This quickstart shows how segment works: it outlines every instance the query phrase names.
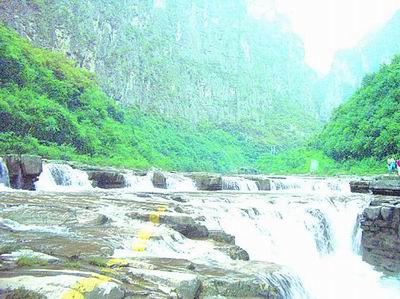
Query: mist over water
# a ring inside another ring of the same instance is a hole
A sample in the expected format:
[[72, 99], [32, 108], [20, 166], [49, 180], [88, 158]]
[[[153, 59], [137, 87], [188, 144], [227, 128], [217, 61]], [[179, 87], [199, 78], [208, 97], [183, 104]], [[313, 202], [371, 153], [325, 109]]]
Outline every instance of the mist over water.
[[259, 202], [253, 204], [257, 210], [256, 214], [244, 210], [229, 211], [229, 215], [221, 218], [221, 225], [228, 232], [235, 235], [237, 244], [248, 251], [252, 260], [274, 261], [278, 264], [287, 266], [299, 279], [298, 284], [303, 287], [294, 291], [293, 298], [333, 299], [338, 298], [400, 298], [400, 280], [386, 277], [371, 266], [362, 261], [359, 250], [361, 233], [357, 221], [357, 217], [368, 203], [368, 200], [353, 199], [347, 195], [334, 197], [321, 193], [310, 197], [305, 195], [298, 196], [298, 202], [289, 202], [280, 196], [276, 203], [272, 205]]

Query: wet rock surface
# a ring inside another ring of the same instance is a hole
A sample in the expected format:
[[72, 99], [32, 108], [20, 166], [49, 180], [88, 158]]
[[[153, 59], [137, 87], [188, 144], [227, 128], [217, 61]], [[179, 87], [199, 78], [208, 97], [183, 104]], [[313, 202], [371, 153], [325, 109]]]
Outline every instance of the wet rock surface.
[[16, 155], [10, 155], [5, 157], [5, 161], [8, 171], [10, 182], [11, 187], [15, 189], [31, 190], [35, 190], [34, 184], [37, 180], [42, 171], [42, 160], [39, 156], [23, 155], [20, 156]]
[[385, 176], [378, 176], [369, 178], [365, 178], [358, 180], [351, 181], [350, 184], [351, 192], [358, 193], [371, 193], [376, 195], [395, 196], [400, 196], [400, 177], [396, 175], [387, 175]]
[[89, 180], [91, 180], [94, 188], [95, 187], [96, 187], [104, 189], [109, 189], [122, 188], [126, 187], [126, 182], [123, 173], [119, 172], [120, 171], [106, 170], [97, 170], [93, 171], [88, 171]]
[[166, 189], [167, 187], [167, 180], [165, 176], [162, 172], [157, 171], [153, 173], [152, 180], [153, 184], [155, 188]]
[[270, 191], [271, 189], [271, 179], [261, 175], [244, 175], [243, 177], [250, 180], [255, 181], [259, 190], [262, 191]]
[[367, 262], [377, 267], [382, 270], [396, 273], [400, 272], [400, 198], [390, 199], [383, 197], [376, 197], [364, 211], [362, 217], [361, 223], [362, 233], [362, 237], [363, 259]]
[[350, 186], [351, 192], [356, 193], [369, 193], [370, 191], [370, 181], [366, 180], [362, 180], [358, 181], [352, 181], [350, 182]]
[[222, 180], [222, 175], [203, 173], [193, 173], [195, 174], [190, 174], [187, 176], [194, 180], [196, 186], [198, 190], [207, 191], [216, 191], [221, 190], [223, 189]]
[[[81, 298], [161, 298], [288, 298], [290, 279], [281, 267], [272, 263], [251, 261], [248, 253], [236, 244], [233, 236], [213, 224], [214, 216], [227, 204], [240, 204], [247, 202], [246, 197], [239, 194], [223, 193], [213, 196], [208, 193], [182, 194], [154, 193], [131, 193], [114, 191], [105, 191], [68, 193], [20, 192], [0, 192], [0, 290], [0, 295], [21, 292], [22, 288], [45, 298]], [[268, 196], [260, 194], [254, 198], [274, 202]], [[186, 201], [176, 201], [171, 198], [181, 196]], [[174, 212], [179, 206], [180, 212]]]

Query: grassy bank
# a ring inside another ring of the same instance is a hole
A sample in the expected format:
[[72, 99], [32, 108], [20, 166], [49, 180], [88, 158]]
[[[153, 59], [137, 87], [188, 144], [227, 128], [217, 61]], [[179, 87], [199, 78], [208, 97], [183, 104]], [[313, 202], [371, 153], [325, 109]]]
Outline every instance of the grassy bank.
[[[386, 165], [384, 160], [380, 161], [372, 158], [367, 158], [359, 161], [355, 160], [346, 160], [338, 162], [324, 154], [322, 151], [308, 148], [299, 148], [290, 150], [274, 155], [262, 155], [255, 164], [255, 168], [263, 173], [276, 174], [311, 174], [324, 176], [327, 175], [372, 175], [385, 173], [386, 169]], [[311, 165], [316, 163], [318, 165], [314, 170]]]

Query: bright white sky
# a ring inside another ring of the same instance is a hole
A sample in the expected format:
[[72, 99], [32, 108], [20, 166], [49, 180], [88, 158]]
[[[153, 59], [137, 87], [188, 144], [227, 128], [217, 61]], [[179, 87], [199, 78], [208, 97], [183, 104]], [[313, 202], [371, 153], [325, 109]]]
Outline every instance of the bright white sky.
[[306, 62], [320, 73], [327, 73], [337, 50], [345, 48], [353, 48], [359, 43], [361, 39], [387, 22], [400, 7], [400, 0], [247, 0], [252, 3], [250, 9], [251, 13], [257, 17], [273, 18], [276, 11], [285, 15], [290, 21], [292, 30], [302, 38], [304, 43], [306, 54]]

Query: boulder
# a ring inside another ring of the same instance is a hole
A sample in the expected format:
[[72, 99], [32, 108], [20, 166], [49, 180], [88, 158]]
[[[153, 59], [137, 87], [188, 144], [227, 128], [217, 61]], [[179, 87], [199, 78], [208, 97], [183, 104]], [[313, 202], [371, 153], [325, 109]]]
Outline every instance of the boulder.
[[16, 156], [18, 155], [10, 155], [5, 157], [6, 164], [9, 174], [10, 184], [12, 188], [16, 189], [31, 190], [35, 190], [35, 186], [34, 184], [38, 179], [42, 171], [42, 161], [41, 157], [28, 155]]
[[42, 269], [22, 272], [24, 271], [17, 269], [6, 273], [0, 273], [1, 284], [1, 288], [6, 290], [12, 294], [16, 291], [25, 290], [40, 295], [40, 297], [31, 297], [34, 298], [64, 298], [113, 299], [121, 299], [125, 297], [126, 290], [122, 282], [106, 276], [88, 272], [55, 270], [50, 270]]
[[22, 173], [24, 177], [27, 176], [33, 176], [38, 177], [41, 173], [43, 169], [42, 166], [42, 161], [41, 157], [28, 155], [22, 155], [21, 158], [21, 163]]
[[198, 294], [200, 291], [200, 287], [201, 283], [197, 275], [189, 273], [173, 272], [169, 271], [151, 270], [130, 268], [129, 271], [132, 276], [137, 280], [138, 279], [152, 282], [159, 286], [165, 286], [163, 289], [167, 291], [170, 295], [174, 295], [179, 298], [191, 299], [198, 298]]
[[383, 195], [394, 196], [400, 196], [400, 179], [396, 177], [382, 177], [380, 178], [374, 179], [370, 184], [370, 190], [371, 190], [373, 194]]
[[89, 180], [91, 180], [94, 187], [96, 187], [104, 189], [125, 188], [126, 186], [126, 181], [124, 176], [123, 173], [116, 171], [110, 170], [107, 170], [103, 171], [88, 171]]
[[399, 200], [379, 200], [375, 199], [371, 203], [363, 212], [361, 221], [362, 237], [361, 243], [363, 260], [373, 265], [382, 270], [396, 273], [400, 272], [400, 209]]
[[222, 243], [230, 244], [234, 245], [235, 243], [235, 237], [221, 230], [210, 230], [209, 233], [209, 239]]
[[[163, 224], [172, 229], [180, 233], [188, 238], [195, 239], [203, 239], [208, 237], [209, 233], [207, 227], [203, 225], [198, 223], [192, 218], [188, 216], [183, 215], [169, 214], [162, 214], [157, 216], [157, 221], [161, 224]], [[147, 213], [133, 212], [128, 214], [128, 216], [134, 219], [138, 219], [144, 221], [152, 221], [152, 219], [155, 214]]]
[[9, 155], [5, 157], [6, 166], [7, 166], [10, 178], [12, 176], [21, 175], [22, 172], [21, 167], [21, 161], [19, 156], [15, 155]]
[[189, 174], [188, 177], [189, 177], [194, 181], [196, 186], [198, 190], [205, 191], [218, 191], [223, 189], [222, 179], [222, 175], [212, 174], [206, 174], [199, 173], [195, 174]]
[[370, 183], [371, 182], [362, 180], [360, 181], [352, 181], [350, 182], [350, 186], [351, 192], [356, 193], [368, 193], [370, 192], [369, 187], [370, 187]]
[[219, 243], [221, 244], [216, 243], [216, 249], [222, 252], [233, 260], [236, 260], [249, 261], [250, 258], [248, 253], [242, 248], [236, 245]]
[[[144, 285], [148, 285], [150, 281], [149, 289], [155, 286], [164, 291], [169, 298], [250, 298], [257, 299], [265, 298], [276, 299], [291, 298], [290, 286], [294, 278], [283, 272], [279, 266], [270, 263], [253, 261], [251, 263], [243, 261], [235, 261], [221, 263], [215, 262], [209, 265], [199, 264], [195, 264], [187, 260], [166, 258], [145, 258], [140, 260], [140, 266], [139, 264], [133, 268], [125, 268], [130, 272], [133, 277], [133, 281], [141, 281]], [[201, 284], [197, 289], [197, 281]]]
[[162, 172], [156, 171], [153, 173], [152, 180], [154, 188], [167, 189], [167, 180], [165, 176]]
[[20, 250], [12, 252], [8, 254], [4, 254], [0, 255], [0, 259], [4, 261], [16, 261], [20, 258], [29, 258], [47, 262], [50, 263], [54, 263], [58, 261], [59, 261], [59, 259], [55, 257], [40, 252], [36, 252], [32, 250], [28, 249], [20, 249]]
[[262, 191], [270, 191], [271, 189], [271, 180], [272, 179], [261, 176], [247, 176], [244, 178], [255, 181], [259, 190]]

